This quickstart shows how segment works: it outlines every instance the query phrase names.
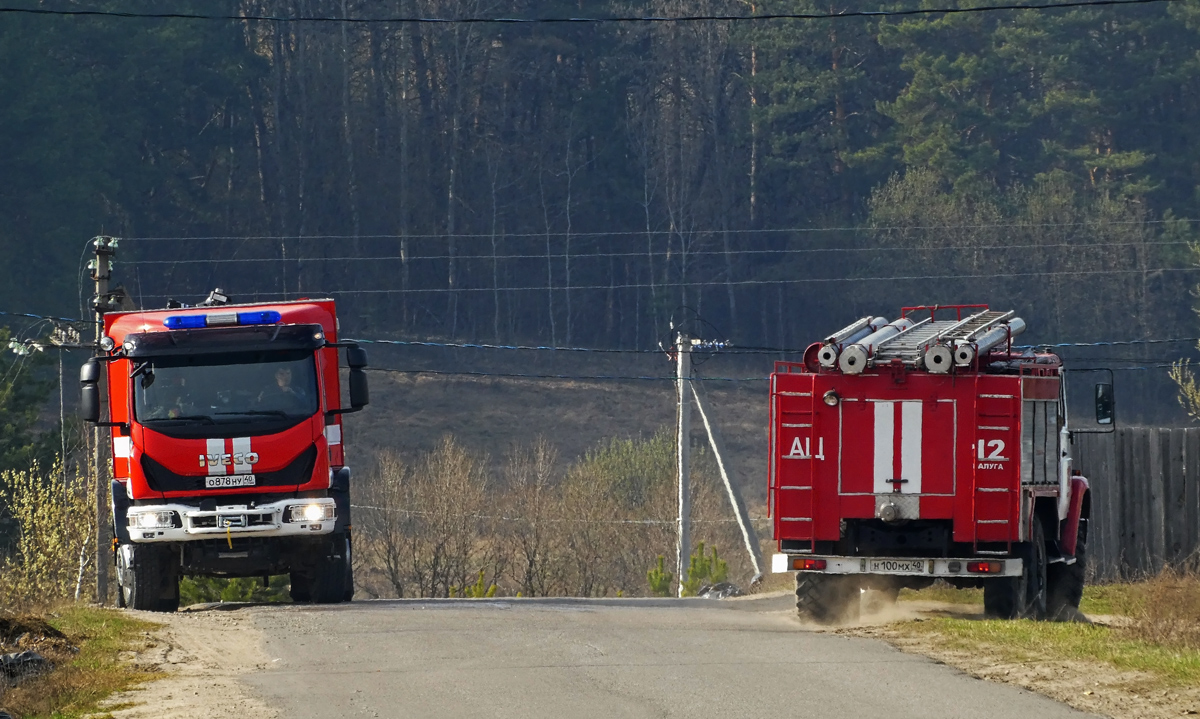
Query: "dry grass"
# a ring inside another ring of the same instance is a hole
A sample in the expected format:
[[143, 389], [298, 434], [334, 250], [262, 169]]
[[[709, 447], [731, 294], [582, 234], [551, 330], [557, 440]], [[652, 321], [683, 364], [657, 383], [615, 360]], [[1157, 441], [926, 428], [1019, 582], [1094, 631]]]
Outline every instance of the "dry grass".
[[5, 652], [33, 649], [50, 659], [56, 667], [51, 673], [30, 679], [0, 694], [0, 707], [17, 717], [36, 719], [73, 719], [96, 711], [99, 703], [112, 694], [157, 677], [155, 673], [129, 665], [120, 656], [144, 640], [144, 633], [155, 626], [116, 611], [80, 606], [72, 606], [42, 617], [31, 615], [5, 617], [0, 635], [0, 651]]
[[[939, 648], [955, 651], [983, 652], [1008, 662], [1076, 661], [1105, 663], [1118, 669], [1145, 672], [1166, 686], [1186, 687], [1200, 684], [1200, 575], [1167, 570], [1155, 577], [1141, 582], [1088, 586], [1080, 609], [1091, 616], [1114, 615], [1127, 618], [1108, 626], [1101, 624], [1012, 621], [981, 621], [976, 619], [942, 618], [893, 625], [892, 631], [900, 635], [919, 637]], [[966, 604], [982, 604], [981, 590], [957, 590], [944, 586], [935, 586], [922, 591], [903, 593], [905, 599]]]
[[[410, 457], [382, 454], [376, 471], [367, 474], [359, 485], [361, 508], [356, 511], [356, 586], [364, 595], [444, 597], [476, 582], [481, 570], [486, 588], [494, 585], [499, 596], [639, 596], [651, 591], [647, 575], [659, 556], [674, 557], [676, 500], [674, 440], [670, 432], [661, 432], [647, 439], [608, 441], [569, 466], [560, 466], [555, 449], [543, 440], [510, 448], [501, 473], [492, 472], [490, 460], [447, 437], [436, 449]], [[745, 585], [752, 574], [709, 454], [698, 450], [692, 466], [692, 541], [718, 548], [733, 581]]]
[[1134, 621], [1121, 631], [1132, 639], [1170, 648], [1200, 652], [1200, 574], [1190, 573], [1179, 573], [1169, 569], [1139, 586], [1141, 601], [1135, 604], [1129, 614]]

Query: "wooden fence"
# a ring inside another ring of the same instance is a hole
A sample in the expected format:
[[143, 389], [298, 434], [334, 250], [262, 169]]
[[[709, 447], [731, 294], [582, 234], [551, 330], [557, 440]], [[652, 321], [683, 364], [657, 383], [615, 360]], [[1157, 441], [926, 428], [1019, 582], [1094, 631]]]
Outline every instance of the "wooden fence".
[[1107, 434], [1077, 434], [1072, 449], [1074, 464], [1089, 480], [1092, 488], [1092, 506], [1088, 551], [1094, 579], [1104, 581], [1136, 578], [1156, 573], [1165, 567], [1196, 568], [1200, 558], [1200, 428], [1176, 429], [1129, 427]]

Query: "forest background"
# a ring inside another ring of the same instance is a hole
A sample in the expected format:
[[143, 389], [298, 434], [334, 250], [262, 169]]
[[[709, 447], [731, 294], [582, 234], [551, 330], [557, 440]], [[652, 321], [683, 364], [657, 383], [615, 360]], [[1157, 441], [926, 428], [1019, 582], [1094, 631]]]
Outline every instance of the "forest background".
[[[1135, 342], [1060, 349], [1071, 368], [1116, 368], [1121, 423], [1187, 423], [1167, 364], [1196, 354], [1194, 300], [1200, 185], [1200, 0], [1108, 7], [898, 17], [667, 23], [447, 24], [386, 21], [399, 17], [765, 15], [938, 7], [936, 0], [651, 1], [497, 2], [470, 0], [109, 0], [13, 0], [11, 7], [370, 19], [360, 23], [2, 15], [0, 22], [0, 249], [8, 260], [0, 311], [82, 318], [90, 313], [85, 263], [94, 234], [122, 237], [114, 275], [130, 306], [159, 307], [169, 298], [195, 303], [218, 285], [239, 301], [331, 295], [340, 302], [345, 337], [579, 346], [631, 354], [532, 353], [375, 347], [372, 367], [410, 371], [646, 376], [670, 374], [656, 349], [673, 321], [742, 349], [700, 369], [712, 377], [764, 377], [772, 364], [863, 315], [896, 316], [905, 304], [987, 302], [1025, 317], [1029, 344]], [[75, 391], [60, 384], [83, 358], [36, 352], [0, 360], [0, 470], [80, 456], [84, 435], [68, 419]], [[632, 383], [604, 407], [609, 423], [578, 437], [545, 407], [552, 392], [507, 395], [511, 417], [545, 415], [564, 467], [617, 436], [650, 438], [669, 418], [630, 417]], [[396, 404], [367, 430], [355, 451], [436, 449], [441, 438], [392, 435], [430, 415]], [[734, 454], [762, 456], [763, 417], [740, 423]], [[48, 321], [8, 316], [14, 340], [41, 340], [53, 327]], [[463, 405], [479, 394], [469, 386], [448, 384]], [[761, 381], [742, 392], [762, 404]], [[473, 448], [491, 435], [458, 437]], [[756, 465], [744, 481], [760, 484]]]

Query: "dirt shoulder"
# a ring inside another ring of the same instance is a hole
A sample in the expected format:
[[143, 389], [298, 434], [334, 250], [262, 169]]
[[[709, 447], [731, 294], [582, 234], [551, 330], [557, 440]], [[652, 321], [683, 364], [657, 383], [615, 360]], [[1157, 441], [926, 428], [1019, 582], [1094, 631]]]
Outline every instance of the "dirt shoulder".
[[155, 669], [166, 674], [165, 678], [111, 697], [104, 705], [114, 719], [160, 719], [164, 717], [192, 715], [199, 708], [203, 708], [204, 716], [213, 719], [276, 719], [278, 713], [252, 694], [238, 678], [244, 673], [266, 668], [271, 662], [262, 649], [261, 636], [245, 613], [209, 610], [161, 614], [147, 614], [146, 618], [161, 623], [161, 627], [151, 632], [143, 647], [125, 658], [136, 665]]
[[[930, 602], [903, 602], [865, 616], [858, 625], [833, 630], [837, 633], [883, 640], [907, 653], [923, 655], [984, 680], [1014, 684], [1042, 694], [1082, 710], [1119, 719], [1159, 719], [1200, 714], [1200, 685], [1174, 680], [1160, 672], [1141, 671], [1118, 666], [1124, 662], [1119, 654], [1104, 654], [1108, 647], [1121, 648], [1129, 643], [1111, 637], [1112, 623], [1121, 621], [1110, 617], [1090, 617], [1094, 624], [1068, 624], [985, 621], [980, 606]], [[1087, 652], [1096, 652], [1096, 659], [1086, 656]]]

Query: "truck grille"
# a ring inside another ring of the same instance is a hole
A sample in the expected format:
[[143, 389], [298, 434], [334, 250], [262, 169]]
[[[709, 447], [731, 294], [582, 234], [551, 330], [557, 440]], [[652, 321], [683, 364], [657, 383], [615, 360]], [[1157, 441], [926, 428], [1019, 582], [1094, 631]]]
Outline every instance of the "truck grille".
[[[144, 453], [141, 459], [141, 466], [151, 490], [162, 492], [197, 491], [214, 491], [205, 489], [204, 483], [207, 475], [182, 475], [174, 473]], [[274, 472], [256, 473], [256, 488], [293, 486], [307, 483], [311, 478], [317, 455], [316, 445], [311, 445], [286, 467]]]

